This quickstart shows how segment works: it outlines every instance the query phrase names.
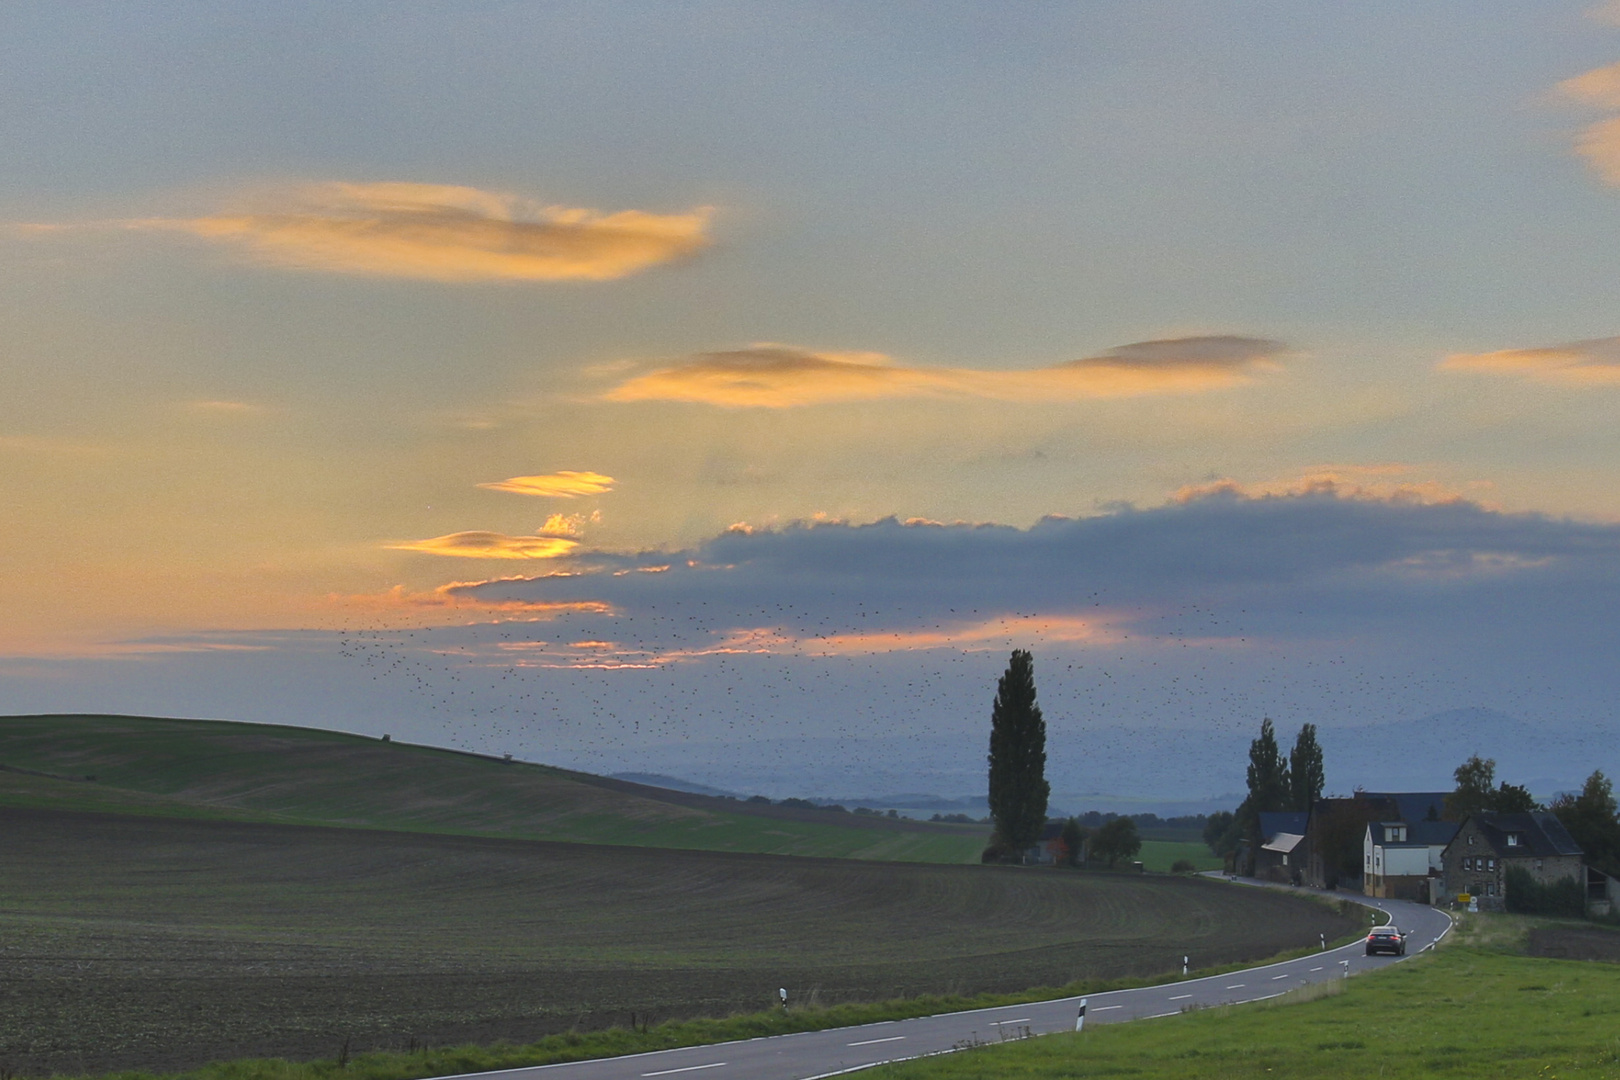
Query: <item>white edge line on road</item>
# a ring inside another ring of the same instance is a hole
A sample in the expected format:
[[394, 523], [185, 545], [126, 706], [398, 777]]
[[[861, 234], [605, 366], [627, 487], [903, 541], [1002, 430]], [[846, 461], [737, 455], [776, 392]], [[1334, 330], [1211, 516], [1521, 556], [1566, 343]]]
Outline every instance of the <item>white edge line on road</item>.
[[905, 1040], [907, 1036], [895, 1036], [891, 1037], [853, 1042], [845, 1044], [850, 1047], [854, 1047]]
[[1180, 1011], [1167, 1012], [1143, 1017], [1140, 1019], [1150, 1019], [1163, 1018], [1182, 1015]]
[[642, 1077], [651, 1077], [682, 1073], [726, 1066], [726, 1061], [713, 1063], [642, 1073]]
[[[754, 1041], [764, 1038], [780, 1038], [790, 1034], [819, 1034], [818, 1030], [805, 1032], [786, 1033], [776, 1036], [760, 1036], [709, 1044], [696, 1044], [689, 1046], [617, 1055], [611, 1058], [589, 1059], [532, 1066], [521, 1066], [497, 1070], [487, 1070], [475, 1073], [456, 1074], [435, 1078], [433, 1080], [460, 1080], [464, 1077], [481, 1077], [523, 1072], [531, 1072], [582, 1065], [585, 1061], [630, 1060], [638, 1058], [704, 1048], [712, 1049], [728, 1045]], [[1034, 1004], [1050, 1005], [1074, 1002], [1085, 996], [1114, 996], [1161, 988], [1165, 983], [1158, 986], [1133, 987], [1115, 991], [1107, 991], [1102, 995], [1075, 995], [1067, 998], [1049, 999]], [[914, 1057], [880, 1062], [874, 1062], [804, 1078], [801, 1080], [825, 1080], [830, 1077], [839, 1076], [889, 1063], [894, 1060], [915, 1060]], [[1006, 1006], [999, 1006], [907, 1018], [909, 1020], [933, 1019], [940, 1016], [959, 1015], [963, 1016], [990, 1011]], [[1456, 920], [1450, 913], [1438, 908], [1430, 908], [1447, 916], [1448, 925], [1428, 948], [1432, 948], [1456, 926]], [[1359, 937], [1354, 941], [1319, 955], [1332, 955], [1358, 947], [1362, 943]], [[1263, 971], [1269, 968], [1300, 962], [1296, 959], [1276, 962], [1245, 970], [1251, 972]], [[854, 1025], [844, 1030], [854, 1031], [860, 1028], [907, 1022], [890, 1020], [873, 1022], [863, 1025]], [[1352, 900], [1384, 913], [1388, 918], [1390, 913], [1374, 902]], [[1188, 981], [1188, 984], [1211, 981], [1220, 977], [1218, 974]], [[1095, 1012], [1124, 1007], [1122, 1006], [1093, 1006], [1091, 1011]], [[956, 1052], [952, 1049], [920, 1055], [924, 1057]], [[1149, 1019], [1181, 1014], [1177, 1012], [1138, 1018]], [[1277, 994], [1245, 1001], [1265, 1000], [1282, 994]], [[1246, 883], [1226, 879], [1229, 884], [1245, 885]], [[1241, 988], [1246, 984], [1237, 984], [1234, 988]]]
[[1031, 1018], [1025, 1018], [1009, 1019], [990, 1022], [990, 1026], [996, 1026], [1000, 1025], [1031, 1022]]

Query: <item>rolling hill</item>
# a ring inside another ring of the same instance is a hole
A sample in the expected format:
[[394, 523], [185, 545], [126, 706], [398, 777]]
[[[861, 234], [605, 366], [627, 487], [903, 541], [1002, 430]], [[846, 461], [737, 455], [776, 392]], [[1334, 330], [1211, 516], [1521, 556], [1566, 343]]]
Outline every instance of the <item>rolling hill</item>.
[[985, 841], [985, 829], [760, 805], [467, 753], [298, 727], [214, 721], [95, 715], [0, 716], [0, 806], [314, 825], [603, 844], [924, 862], [975, 863]]

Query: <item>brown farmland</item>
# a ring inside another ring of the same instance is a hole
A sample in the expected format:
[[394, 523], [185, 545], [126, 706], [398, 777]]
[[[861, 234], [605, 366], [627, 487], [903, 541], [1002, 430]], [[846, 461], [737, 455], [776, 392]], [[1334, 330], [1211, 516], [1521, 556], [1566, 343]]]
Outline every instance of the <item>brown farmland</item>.
[[785, 985], [796, 1002], [870, 1000], [939, 992], [1010, 991], [1082, 978], [1163, 972], [1189, 952], [1202, 965], [1253, 959], [1351, 931], [1353, 923], [1305, 901], [1206, 881], [1037, 869], [880, 863], [25, 810], [0, 810], [0, 1063], [23, 1075], [132, 1068], [177, 1069], [219, 1058], [248, 1056], [331, 1057], [347, 1038], [353, 1050], [468, 1041], [529, 1040], [548, 1033], [628, 1023], [632, 1011], [659, 1019], [760, 1009]]

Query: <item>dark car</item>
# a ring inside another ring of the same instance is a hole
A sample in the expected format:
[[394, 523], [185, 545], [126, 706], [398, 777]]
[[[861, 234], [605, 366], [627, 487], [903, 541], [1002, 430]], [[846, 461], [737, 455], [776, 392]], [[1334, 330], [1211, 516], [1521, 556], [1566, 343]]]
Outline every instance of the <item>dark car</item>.
[[1365, 946], [1366, 955], [1372, 955], [1378, 952], [1386, 952], [1398, 956], [1405, 955], [1406, 951], [1405, 935], [1392, 925], [1373, 928], [1367, 936]]

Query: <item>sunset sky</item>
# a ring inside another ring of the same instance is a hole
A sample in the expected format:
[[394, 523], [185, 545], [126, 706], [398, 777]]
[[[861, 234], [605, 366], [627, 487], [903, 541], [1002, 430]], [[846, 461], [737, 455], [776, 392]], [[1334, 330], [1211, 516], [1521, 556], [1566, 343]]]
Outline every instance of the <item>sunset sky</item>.
[[415, 738], [601, 770], [662, 769], [796, 794], [790, 765], [810, 745], [850, 760], [920, 761], [972, 792], [991, 693], [1010, 647], [1030, 647], [1054, 739], [1251, 731], [1263, 717], [1349, 728], [1471, 706], [1598, 735], [1606, 768], [1620, 687], [1620, 2], [984, 4], [389, 3], [12, 5], [0, 19], [0, 712], [96, 710], [280, 721]]

